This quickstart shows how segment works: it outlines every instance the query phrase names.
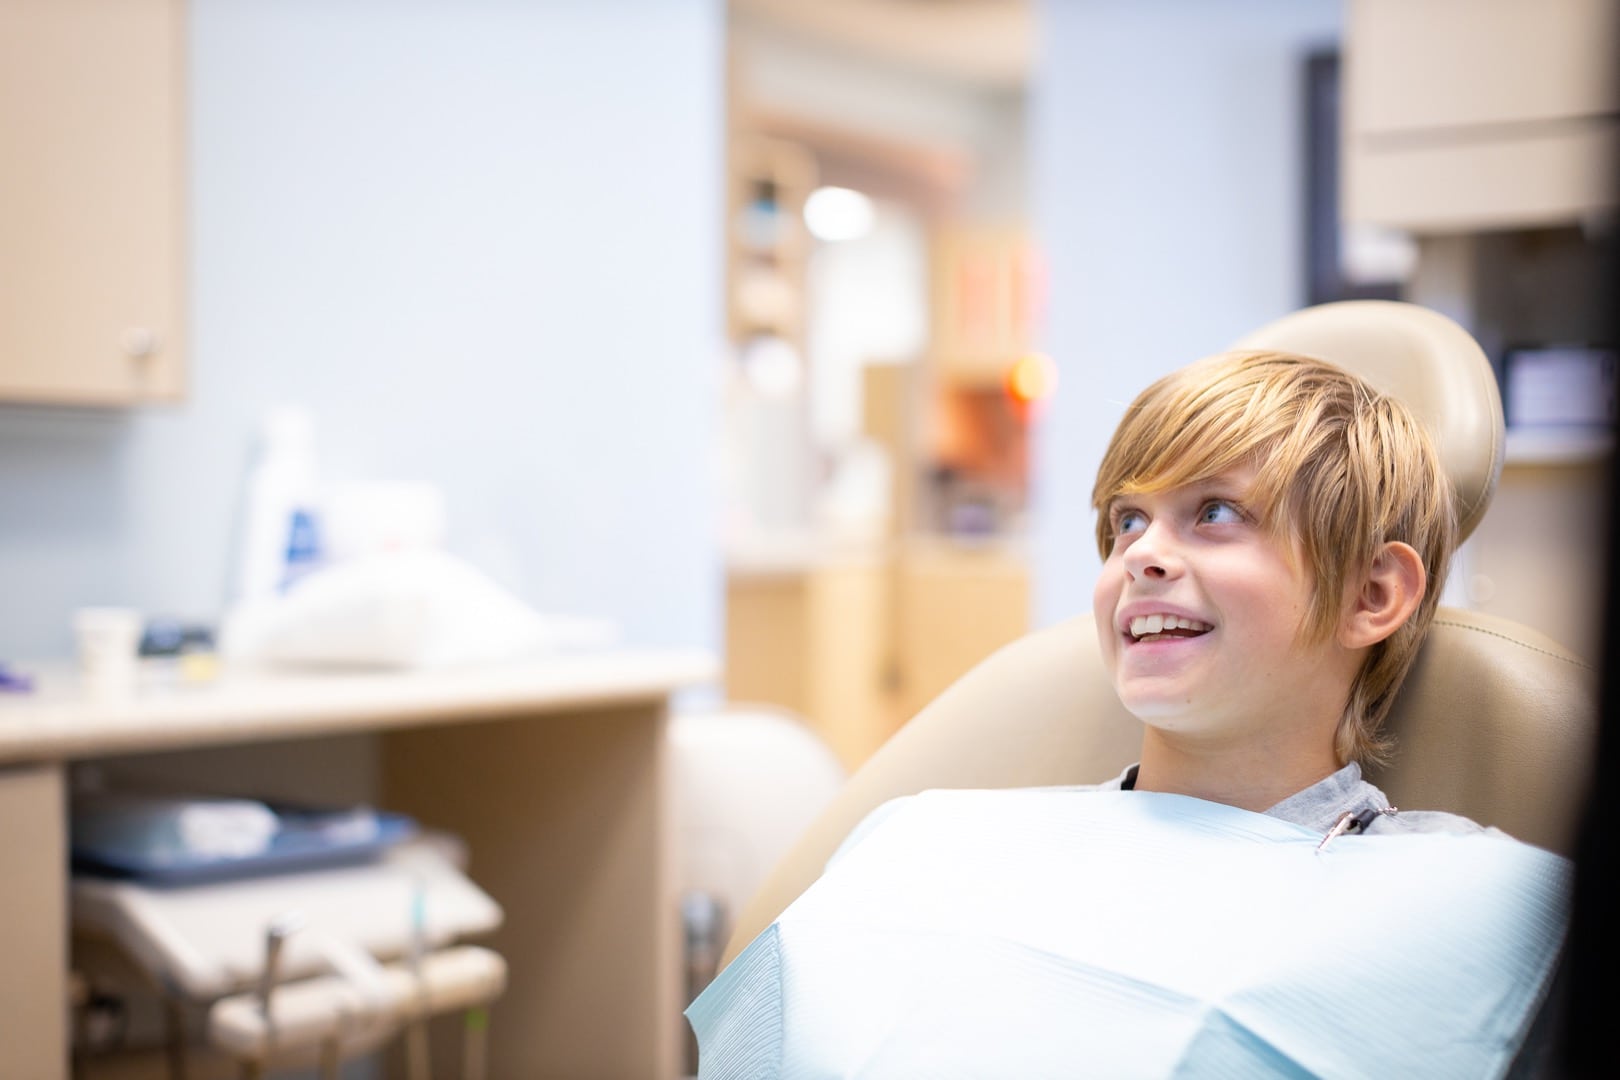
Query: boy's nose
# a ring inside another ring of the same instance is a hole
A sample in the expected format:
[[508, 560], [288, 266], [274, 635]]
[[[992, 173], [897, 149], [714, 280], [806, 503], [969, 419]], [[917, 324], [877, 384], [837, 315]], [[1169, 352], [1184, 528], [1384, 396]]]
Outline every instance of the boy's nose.
[[1126, 571], [1134, 578], [1167, 579], [1179, 573], [1181, 564], [1173, 537], [1169, 536], [1167, 527], [1155, 520], [1126, 550], [1124, 558]]

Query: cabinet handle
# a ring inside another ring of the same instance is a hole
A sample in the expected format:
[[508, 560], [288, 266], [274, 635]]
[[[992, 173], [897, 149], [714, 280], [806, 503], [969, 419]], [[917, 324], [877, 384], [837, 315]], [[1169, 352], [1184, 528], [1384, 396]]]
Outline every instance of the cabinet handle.
[[147, 327], [128, 327], [120, 334], [120, 343], [127, 356], [136, 359], [143, 359], [154, 354], [159, 346], [159, 335], [153, 330]]

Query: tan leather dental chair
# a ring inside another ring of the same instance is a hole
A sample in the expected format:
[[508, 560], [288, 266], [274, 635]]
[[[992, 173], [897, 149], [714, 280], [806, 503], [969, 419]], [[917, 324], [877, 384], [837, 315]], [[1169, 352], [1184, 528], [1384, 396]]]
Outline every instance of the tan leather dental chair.
[[[1584, 791], [1596, 716], [1596, 677], [1590, 667], [1547, 637], [1507, 620], [1442, 606], [1387, 722], [1397, 746], [1391, 766], [1368, 774], [1400, 808], [1450, 810], [1547, 848], [1568, 853]], [[815, 879], [838, 844], [869, 811], [890, 798], [932, 788], [999, 788], [1100, 782], [1117, 774], [1139, 754], [1141, 727], [1121, 706], [1101, 665], [1090, 614], [1025, 636], [979, 664], [908, 723], [852, 777], [740, 914], [722, 963], [727, 963]], [[1310, 308], [1270, 324], [1233, 347], [1284, 349], [1337, 363], [1405, 401], [1427, 424], [1458, 493], [1462, 538], [1469, 534], [1487, 509], [1503, 465], [1504, 426], [1500, 400], [1489, 361], [1467, 332], [1443, 316], [1412, 305], [1363, 300]]]

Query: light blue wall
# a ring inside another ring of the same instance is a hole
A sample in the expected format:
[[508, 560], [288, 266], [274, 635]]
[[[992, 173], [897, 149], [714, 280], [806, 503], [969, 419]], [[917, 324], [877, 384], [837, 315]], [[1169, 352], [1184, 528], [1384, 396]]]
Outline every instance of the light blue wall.
[[190, 212], [192, 369], [183, 407], [103, 414], [4, 408], [0, 423], [0, 658], [66, 653], [70, 609], [97, 602], [213, 617], [225, 598], [234, 507], [258, 414], [274, 401], [298, 400], [312, 407], [329, 480], [394, 479], [436, 482], [448, 494], [451, 546], [541, 609], [616, 617], [632, 641], [718, 646], [721, 596], [714, 461], [721, 337], [723, 5], [717, 0], [343, 0], [192, 0], [190, 39]]
[[1129, 401], [1155, 377], [1220, 349], [1247, 331], [1303, 304], [1302, 201], [1303, 58], [1309, 48], [1337, 41], [1341, 6], [1332, 0], [1046, 0], [1039, 7], [1041, 55], [1031, 89], [1032, 181], [1036, 230], [1051, 272], [1045, 346], [1060, 366], [1061, 384], [1036, 435], [1033, 515], [1036, 619], [1044, 625], [1088, 610], [1098, 570], [1089, 492], [1106, 443]]

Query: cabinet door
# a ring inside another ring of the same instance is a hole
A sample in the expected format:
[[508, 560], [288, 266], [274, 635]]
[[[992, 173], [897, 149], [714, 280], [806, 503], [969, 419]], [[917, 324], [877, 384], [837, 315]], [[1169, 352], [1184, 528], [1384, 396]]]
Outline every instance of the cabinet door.
[[1346, 11], [1343, 141], [1343, 213], [1347, 220], [1436, 233], [1569, 224], [1614, 207], [1612, 163], [1620, 149], [1620, 127], [1613, 119], [1620, 102], [1620, 81], [1610, 55], [1620, 21], [1620, 4], [1600, 0], [1351, 0]]
[[1496, 126], [1499, 130], [1480, 134], [1501, 135], [1503, 126], [1604, 117], [1620, 106], [1620, 83], [1612, 55], [1620, 8], [1610, 0], [1353, 0], [1347, 5], [1346, 58], [1350, 126], [1357, 134], [1432, 133], [1438, 129]]
[[183, 388], [184, 0], [6, 0], [0, 7], [0, 400], [112, 405], [178, 398]]
[[4, 958], [4, 974], [0, 976], [0, 1076], [63, 1080], [68, 1076], [67, 971], [68, 964], [66, 795], [64, 790], [65, 768], [60, 765], [4, 765], [0, 767], [0, 913], [0, 957]]

